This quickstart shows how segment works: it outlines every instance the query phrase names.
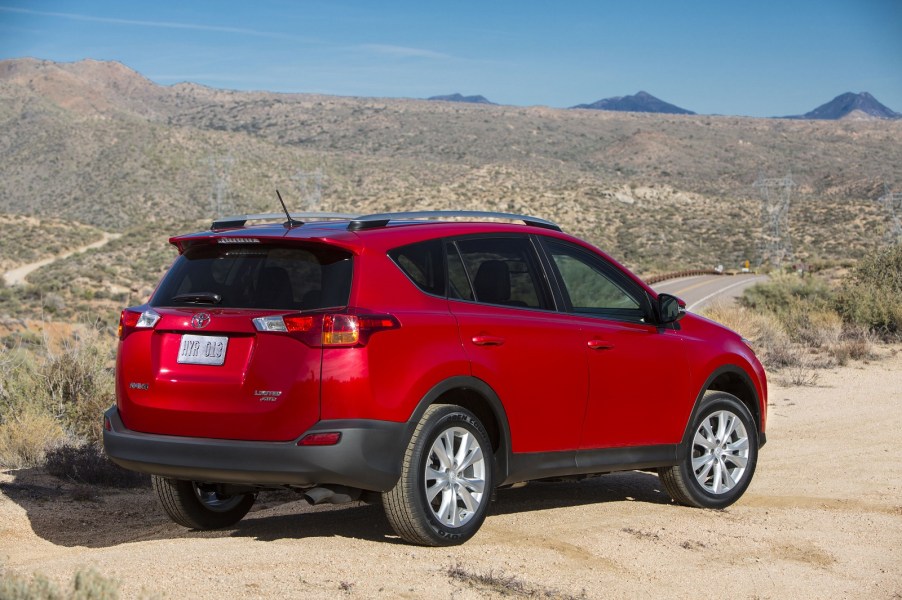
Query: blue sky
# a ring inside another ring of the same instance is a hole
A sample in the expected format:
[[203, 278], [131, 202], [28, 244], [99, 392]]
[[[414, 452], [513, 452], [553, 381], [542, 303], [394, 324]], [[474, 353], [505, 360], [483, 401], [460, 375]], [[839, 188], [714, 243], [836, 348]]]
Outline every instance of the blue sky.
[[769, 116], [804, 113], [844, 92], [868, 91], [893, 110], [902, 113], [902, 0], [756, 0], [752, 1], [606, 0], [561, 2], [499, 1], [422, 2], [337, 0], [316, 2], [280, 0], [131, 2], [120, 0], [0, 0], [0, 58], [32, 57], [60, 61], [88, 58], [120, 61], [161, 85], [191, 81], [214, 87], [361, 96], [420, 98], [447, 93], [482, 94], [497, 103], [564, 107], [644, 90], [666, 101], [700, 113]]

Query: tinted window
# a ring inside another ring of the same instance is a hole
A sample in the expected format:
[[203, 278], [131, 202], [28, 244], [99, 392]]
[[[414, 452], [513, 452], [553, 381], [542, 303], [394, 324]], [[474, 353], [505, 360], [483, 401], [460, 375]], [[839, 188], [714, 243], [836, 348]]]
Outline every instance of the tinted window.
[[442, 245], [439, 240], [430, 240], [430, 241], [418, 243], [392, 250], [388, 254], [407, 276], [424, 292], [436, 295], [444, 296], [445, 292], [444, 263]]
[[521, 237], [515, 238], [499, 238], [467, 239], [456, 242], [469, 282], [471, 282], [476, 301], [492, 304], [534, 308], [550, 308], [550, 302], [546, 293], [537, 259], [529, 239]]
[[304, 310], [346, 305], [350, 294], [352, 258], [347, 252], [327, 246], [305, 247], [258, 244], [246, 245], [216, 244], [204, 244], [190, 247], [177, 259], [151, 300], [151, 306], [209, 305], [224, 308], [242, 308]]
[[632, 320], [640, 320], [646, 315], [642, 305], [642, 295], [639, 291], [630, 289], [630, 285], [619, 276], [614, 269], [600, 258], [578, 247], [555, 241], [547, 241], [546, 246], [559, 275], [573, 312], [600, 315], [608, 317]]

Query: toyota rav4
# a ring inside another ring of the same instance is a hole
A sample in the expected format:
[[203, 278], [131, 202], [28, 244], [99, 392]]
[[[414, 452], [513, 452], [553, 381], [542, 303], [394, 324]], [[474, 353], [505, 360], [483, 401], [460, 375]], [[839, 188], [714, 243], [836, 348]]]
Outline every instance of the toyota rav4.
[[313, 503], [381, 499], [390, 525], [402, 539], [416, 544], [445, 545], [465, 542], [482, 526], [495, 488], [541, 479], [577, 478], [623, 470], [653, 470], [676, 503], [720, 509], [736, 501], [750, 484], [766, 431], [766, 385], [764, 369], [740, 335], [686, 310], [677, 297], [657, 293], [605, 253], [542, 219], [499, 213], [433, 211], [359, 216], [292, 214], [284, 224], [265, 214], [219, 220], [208, 231], [170, 238], [180, 254], [146, 304], [123, 310], [120, 321], [115, 404], [104, 415], [104, 445], [112, 461], [150, 475], [161, 506], [176, 523], [195, 529], [228, 527], [246, 515], [260, 490], [289, 487]]

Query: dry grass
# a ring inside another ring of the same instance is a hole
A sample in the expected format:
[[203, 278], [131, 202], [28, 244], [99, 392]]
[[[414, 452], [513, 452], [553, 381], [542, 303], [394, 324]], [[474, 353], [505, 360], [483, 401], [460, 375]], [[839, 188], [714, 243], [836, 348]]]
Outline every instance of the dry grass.
[[53, 337], [48, 326], [38, 346], [31, 348], [0, 346], [0, 439], [0, 466], [18, 468], [42, 464], [48, 451], [64, 443], [83, 442], [93, 443], [100, 439], [102, 428], [102, 412], [112, 404], [114, 378], [111, 367], [113, 345], [111, 340], [89, 327], [82, 326], [71, 330], [71, 336]]

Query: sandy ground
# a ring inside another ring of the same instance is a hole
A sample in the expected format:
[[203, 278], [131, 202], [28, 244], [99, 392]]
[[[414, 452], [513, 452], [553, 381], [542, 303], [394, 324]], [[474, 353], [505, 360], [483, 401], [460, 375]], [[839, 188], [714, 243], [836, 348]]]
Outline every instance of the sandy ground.
[[208, 533], [189, 532], [166, 520], [148, 491], [86, 490], [32, 470], [0, 473], [0, 560], [8, 570], [22, 574], [41, 573], [67, 586], [78, 569], [92, 568], [119, 581], [122, 596], [281, 598], [484, 598], [489, 597], [584, 598], [902, 598], [902, 347], [894, 348], [881, 360], [821, 372], [816, 387], [785, 387], [772, 381], [768, 443], [762, 450], [755, 480], [742, 500], [724, 511], [698, 510], [672, 505], [654, 476], [641, 472], [614, 474], [578, 483], [533, 484], [521, 489], [499, 491], [487, 521], [476, 537], [462, 547], [436, 549], [407, 546], [393, 536], [378, 506], [311, 507], [284, 494], [262, 497], [254, 511], [234, 529]]

